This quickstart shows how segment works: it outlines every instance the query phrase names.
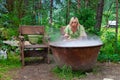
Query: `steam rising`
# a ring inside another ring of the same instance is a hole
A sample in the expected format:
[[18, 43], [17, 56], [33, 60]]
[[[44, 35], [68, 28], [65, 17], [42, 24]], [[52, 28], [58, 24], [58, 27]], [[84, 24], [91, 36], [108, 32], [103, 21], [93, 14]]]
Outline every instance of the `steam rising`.
[[52, 35], [53, 38], [51, 39], [50, 44], [51, 46], [62, 47], [87, 47], [98, 46], [102, 45], [102, 42], [99, 37], [94, 35], [94, 36], [92, 35], [88, 35], [87, 38], [83, 38], [71, 39], [67, 39], [62, 35], [61, 34], [58, 30], [57, 32], [52, 33], [53, 37]]
[[84, 39], [84, 38], [70, 39], [64, 39], [63, 36], [61, 37], [59, 37], [59, 39], [55, 41], [50, 43], [50, 45], [60, 47], [91, 47], [89, 46], [93, 47], [91, 46], [97, 46], [102, 45], [102, 41], [100, 40], [101, 39], [96, 36], [90, 36]]

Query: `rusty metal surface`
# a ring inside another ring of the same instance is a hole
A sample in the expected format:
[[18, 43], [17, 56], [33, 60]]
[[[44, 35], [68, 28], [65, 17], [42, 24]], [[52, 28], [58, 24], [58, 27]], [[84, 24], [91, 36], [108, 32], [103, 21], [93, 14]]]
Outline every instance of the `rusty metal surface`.
[[[82, 40], [80, 41], [74, 40], [73, 41], [69, 40], [71, 41], [67, 40], [66, 41], [52, 42], [51, 42], [48, 44], [55, 47], [68, 48], [78, 48], [82, 47], [80, 48], [86, 47], [84, 48], [89, 47], [102, 46], [103, 44], [102, 42], [98, 42], [97, 39], [95, 43], [95, 40], [93, 43], [91, 39], [91, 41], [88, 40], [84, 41], [86, 40], [82, 41]], [[88, 42], [89, 42], [89, 43], [88, 44]], [[97, 43], [96, 44], [96, 42], [97, 42]], [[66, 43], [67, 43], [67, 44], [66, 45]], [[80, 45], [80, 43], [81, 43], [81, 44]], [[87, 44], [86, 45], [86, 43], [87, 43]]]
[[77, 48], [73, 47], [74, 48], [70, 47], [66, 48], [68, 47], [60, 47], [52, 46], [51, 44], [50, 48], [51, 47], [53, 54], [55, 60], [57, 64], [61, 67], [65, 65], [70, 66], [71, 66], [73, 70], [80, 70], [84, 71], [92, 69], [97, 60], [99, 50], [100, 50], [101, 45], [92, 47], [82, 47], [84, 48], [80, 47], [75, 47]]

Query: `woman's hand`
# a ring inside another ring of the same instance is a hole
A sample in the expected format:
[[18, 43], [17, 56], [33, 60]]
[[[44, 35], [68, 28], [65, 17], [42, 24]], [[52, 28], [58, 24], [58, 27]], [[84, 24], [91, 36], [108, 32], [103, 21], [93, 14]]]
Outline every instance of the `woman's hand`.
[[67, 34], [64, 35], [65, 38], [69, 38], [69, 35]]
[[87, 36], [81, 36], [80, 39], [85, 40], [87, 39]]

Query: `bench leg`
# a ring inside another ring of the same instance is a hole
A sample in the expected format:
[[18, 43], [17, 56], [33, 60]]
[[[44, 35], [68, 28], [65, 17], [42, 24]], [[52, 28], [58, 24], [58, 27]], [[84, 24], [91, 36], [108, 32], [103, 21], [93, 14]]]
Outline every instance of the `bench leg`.
[[24, 57], [24, 49], [21, 50], [21, 54], [22, 66], [26, 65], [25, 64]]
[[50, 48], [48, 48], [47, 58], [47, 62], [49, 65], [50, 61], [49, 55], [50, 53]]

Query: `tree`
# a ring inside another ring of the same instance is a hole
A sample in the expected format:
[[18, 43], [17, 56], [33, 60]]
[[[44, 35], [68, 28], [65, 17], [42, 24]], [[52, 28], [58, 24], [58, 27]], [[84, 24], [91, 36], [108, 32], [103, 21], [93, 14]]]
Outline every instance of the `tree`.
[[50, 27], [52, 27], [52, 12], [53, 4], [53, 0], [50, 0]]
[[89, 2], [89, 0], [85, 0], [85, 7], [87, 7]]
[[102, 17], [104, 5], [104, 0], [99, 0], [97, 9], [96, 18], [96, 22], [97, 20], [95, 27], [94, 28], [96, 32], [100, 32], [101, 27]]
[[113, 9], [112, 11], [114, 3], [116, 1], [112, 0], [110, 1], [108, 0], [105, 1], [104, 9], [103, 16], [105, 19], [105, 25], [109, 26], [108, 25], [108, 22], [110, 17], [113, 13]]
[[68, 24], [69, 15], [70, 9], [70, 2], [71, 4], [70, 0], [67, 0], [67, 4], [66, 17], [66, 24]]
[[77, 0], [77, 6], [79, 10], [81, 3], [80, 5], [81, 0]]
[[16, 0], [6, 0], [7, 5], [6, 6], [9, 12], [12, 11], [13, 11], [14, 5], [14, 1]]
[[118, 35], [118, 0], [116, 0], [116, 28], [115, 32], [116, 32], [115, 36], [116, 46], [115, 53], [119, 52], [118, 51], [117, 47], [118, 37], [117, 39]]

